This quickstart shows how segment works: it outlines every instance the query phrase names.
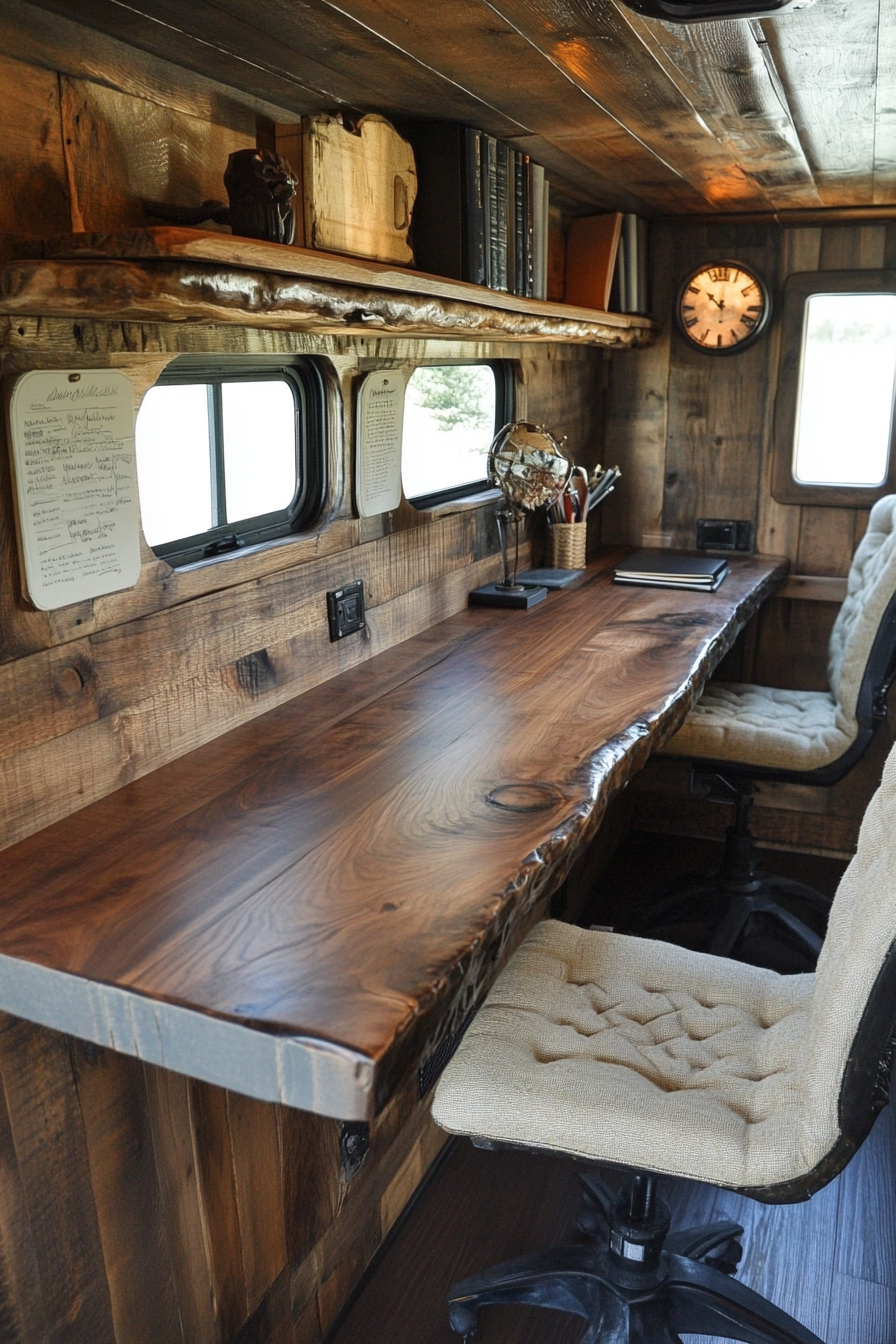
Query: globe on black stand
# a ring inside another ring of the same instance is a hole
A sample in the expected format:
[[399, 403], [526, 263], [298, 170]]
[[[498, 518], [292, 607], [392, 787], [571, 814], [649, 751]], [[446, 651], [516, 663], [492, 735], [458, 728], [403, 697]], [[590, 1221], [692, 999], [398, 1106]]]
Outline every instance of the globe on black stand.
[[[503, 579], [474, 590], [470, 595], [470, 604], [528, 608], [547, 597], [547, 588], [523, 585], [517, 582], [519, 552], [520, 522], [525, 513], [553, 503], [563, 492], [569, 480], [573, 465], [550, 431], [529, 421], [516, 421], [503, 426], [496, 435], [489, 451], [488, 474], [489, 482], [501, 489], [504, 499], [496, 514], [503, 565]], [[511, 566], [509, 531], [513, 524], [513, 562]]]

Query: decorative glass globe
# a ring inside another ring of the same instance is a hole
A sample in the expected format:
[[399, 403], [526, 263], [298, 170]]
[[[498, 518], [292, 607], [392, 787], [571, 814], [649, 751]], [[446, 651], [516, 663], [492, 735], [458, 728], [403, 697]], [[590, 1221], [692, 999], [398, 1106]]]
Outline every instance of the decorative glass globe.
[[[520, 519], [525, 512], [553, 504], [563, 492], [569, 480], [573, 466], [560, 444], [546, 428], [527, 421], [516, 421], [503, 426], [494, 438], [489, 452], [488, 473], [490, 482], [500, 488], [506, 502], [505, 507], [497, 509], [497, 516], [504, 571], [503, 579], [494, 586], [509, 592], [522, 592], [523, 588], [515, 582], [518, 567]], [[507, 525], [514, 522], [515, 532], [514, 561], [511, 568], [507, 538]]]
[[501, 489], [509, 508], [514, 511], [529, 511], [553, 503], [562, 493], [568, 481], [572, 465], [553, 435], [546, 429], [525, 420], [506, 424], [496, 435], [489, 452], [488, 473], [490, 481]]

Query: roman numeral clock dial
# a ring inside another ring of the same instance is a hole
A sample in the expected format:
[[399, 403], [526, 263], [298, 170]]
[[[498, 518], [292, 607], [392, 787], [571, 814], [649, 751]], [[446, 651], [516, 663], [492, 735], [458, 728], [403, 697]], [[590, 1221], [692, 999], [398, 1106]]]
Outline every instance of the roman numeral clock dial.
[[752, 269], [738, 262], [725, 261], [702, 266], [687, 277], [679, 292], [676, 309], [678, 326], [688, 345], [706, 354], [727, 355], [738, 353], [752, 345], [766, 329], [771, 311], [769, 290], [763, 279]]

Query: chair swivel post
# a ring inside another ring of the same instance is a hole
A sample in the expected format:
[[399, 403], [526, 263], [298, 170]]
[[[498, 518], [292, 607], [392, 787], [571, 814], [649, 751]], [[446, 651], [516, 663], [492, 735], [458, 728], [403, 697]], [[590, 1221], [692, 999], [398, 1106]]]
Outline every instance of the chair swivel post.
[[724, 882], [740, 889], [753, 889], [759, 885], [755, 870], [755, 839], [749, 828], [749, 816], [754, 800], [752, 791], [738, 790], [735, 795], [733, 823], [726, 829], [722, 876]]
[[583, 1174], [586, 1209], [601, 1208], [609, 1226], [590, 1244], [557, 1248], [511, 1260], [452, 1286], [448, 1300], [450, 1325], [468, 1344], [477, 1339], [479, 1310], [489, 1305], [524, 1304], [577, 1315], [588, 1323], [579, 1344], [679, 1344], [681, 1332], [711, 1334], [763, 1344], [823, 1344], [813, 1332], [732, 1278], [740, 1256], [741, 1226], [727, 1221], [669, 1234], [670, 1209], [657, 1195], [655, 1174], [634, 1173], [608, 1211], [606, 1188], [598, 1175]]

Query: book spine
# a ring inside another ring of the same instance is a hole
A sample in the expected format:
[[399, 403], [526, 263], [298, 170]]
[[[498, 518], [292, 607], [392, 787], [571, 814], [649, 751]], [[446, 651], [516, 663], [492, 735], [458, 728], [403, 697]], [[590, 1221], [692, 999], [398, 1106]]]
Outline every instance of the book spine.
[[639, 311], [640, 298], [638, 292], [638, 271], [637, 216], [633, 214], [624, 214], [622, 243], [625, 260], [625, 284], [623, 297], [625, 313], [635, 313]]
[[550, 185], [546, 178], [543, 185], [543, 225], [542, 248], [542, 290], [538, 297], [547, 300], [550, 259]]
[[517, 295], [524, 296], [526, 291], [526, 254], [525, 250], [526, 234], [525, 183], [526, 172], [525, 156], [519, 152], [515, 152], [514, 190], [515, 258], [515, 286], [514, 291]]
[[497, 266], [497, 143], [494, 137], [483, 134], [482, 138], [484, 222], [485, 242], [485, 284], [494, 290]]
[[535, 272], [535, 244], [534, 240], [535, 222], [535, 201], [534, 168], [530, 156], [525, 155], [525, 233], [526, 263], [525, 295], [532, 298], [534, 294]]
[[650, 304], [648, 289], [648, 221], [639, 218], [637, 231], [638, 243], [638, 265], [639, 307], [637, 311], [645, 314], [649, 312]]
[[544, 168], [537, 164], [532, 164], [531, 169], [532, 198], [533, 202], [533, 244], [532, 266], [533, 278], [532, 297], [542, 298], [544, 287], [544, 245], [545, 231], [544, 198]]
[[496, 171], [495, 234], [496, 240], [493, 288], [502, 292], [508, 292], [508, 244], [509, 240], [508, 219], [508, 209], [509, 199], [508, 186], [509, 148], [504, 142], [496, 142]]
[[478, 284], [485, 284], [485, 246], [482, 159], [482, 132], [467, 127], [464, 132], [464, 177], [465, 253], [465, 279]]
[[614, 280], [614, 305], [620, 313], [628, 312], [627, 306], [628, 284], [627, 275], [626, 252], [623, 229], [617, 250], [616, 264]]

